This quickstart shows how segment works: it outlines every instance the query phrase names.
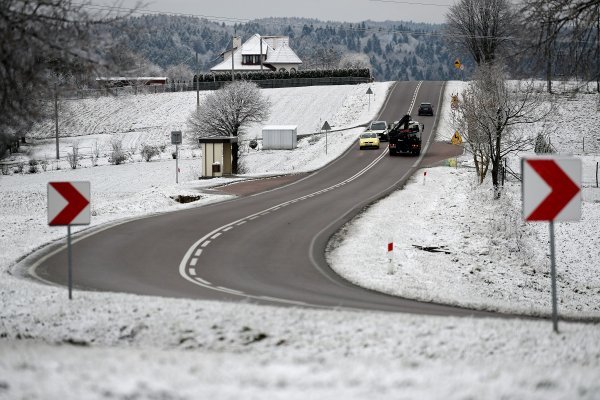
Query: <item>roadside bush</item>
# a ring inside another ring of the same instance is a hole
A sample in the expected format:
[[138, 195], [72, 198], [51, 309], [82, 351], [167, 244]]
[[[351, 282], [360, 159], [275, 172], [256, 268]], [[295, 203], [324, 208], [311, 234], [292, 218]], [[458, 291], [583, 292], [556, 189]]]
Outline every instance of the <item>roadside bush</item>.
[[539, 133], [536, 138], [535, 143], [534, 150], [536, 154], [541, 154], [552, 153], [554, 152], [551, 144], [544, 134], [540, 133]]
[[148, 162], [154, 157], [160, 154], [159, 148], [157, 146], [153, 146], [145, 144], [141, 146], [141, 155], [143, 159], [147, 162]]
[[123, 150], [122, 141], [118, 139], [112, 139], [111, 144], [112, 150], [109, 159], [109, 163], [115, 165], [119, 165], [123, 163], [127, 160], [127, 154]]
[[73, 142], [72, 147], [72, 151], [71, 153], [67, 153], [67, 159], [71, 168], [76, 169], [79, 164], [79, 160], [80, 158], [78, 150], [79, 150], [79, 146], [78, 142]]
[[47, 159], [43, 159], [45, 160], [41, 160], [40, 163], [42, 169], [45, 173], [47, 171], [48, 163]]
[[100, 153], [97, 140], [96, 142], [95, 140], [94, 147], [92, 148], [91, 161], [93, 167], [97, 166]]
[[29, 168], [28, 172], [33, 174], [38, 172], [38, 167], [39, 163], [37, 160], [31, 159], [33, 160], [29, 160]]
[[24, 163], [22, 162], [20, 162], [15, 165], [14, 170], [13, 172], [18, 174], [22, 174], [24, 170]]

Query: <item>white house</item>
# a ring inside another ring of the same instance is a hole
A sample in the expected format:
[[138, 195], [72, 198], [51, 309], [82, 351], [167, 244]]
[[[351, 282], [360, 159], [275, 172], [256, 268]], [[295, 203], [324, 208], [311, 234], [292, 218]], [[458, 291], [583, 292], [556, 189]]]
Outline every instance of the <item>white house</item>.
[[267, 71], [286, 71], [293, 72], [297, 71], [302, 62], [296, 54], [289, 46], [289, 37], [285, 36], [261, 36], [258, 34], [254, 34], [242, 45], [240, 37], [233, 37], [233, 46], [222, 53], [223, 57], [223, 61], [212, 68], [210, 72], [231, 72], [232, 68], [232, 52], [233, 54], [233, 70], [236, 72]]

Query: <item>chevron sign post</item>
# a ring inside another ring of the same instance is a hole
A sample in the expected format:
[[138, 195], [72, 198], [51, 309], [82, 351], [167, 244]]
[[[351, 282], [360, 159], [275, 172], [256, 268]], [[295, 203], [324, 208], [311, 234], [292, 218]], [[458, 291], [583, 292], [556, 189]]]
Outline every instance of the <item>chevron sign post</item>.
[[71, 225], [89, 225], [90, 221], [91, 195], [90, 182], [49, 182], [47, 187], [48, 211], [48, 222], [50, 226], [67, 226], [68, 271], [68, 279], [69, 299], [72, 299], [72, 267], [71, 244]]
[[522, 185], [523, 217], [527, 222], [540, 221], [548, 221], [550, 230], [551, 276], [553, 313], [552, 311], [553, 327], [554, 331], [558, 334], [558, 324], [556, 278], [554, 228], [554, 221], [579, 221], [581, 217], [581, 160], [573, 158], [549, 157], [535, 157], [521, 160]]

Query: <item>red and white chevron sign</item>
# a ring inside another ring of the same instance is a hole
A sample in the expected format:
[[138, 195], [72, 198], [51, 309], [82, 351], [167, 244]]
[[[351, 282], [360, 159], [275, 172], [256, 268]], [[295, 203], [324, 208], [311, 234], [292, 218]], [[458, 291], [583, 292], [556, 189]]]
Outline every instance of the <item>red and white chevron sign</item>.
[[577, 221], [581, 219], [581, 160], [573, 158], [547, 157], [538, 157], [536, 158], [522, 159], [521, 167], [522, 179], [523, 218], [527, 221]]
[[89, 225], [91, 217], [90, 214], [90, 201], [91, 195], [90, 182], [85, 182], [49, 182], [47, 187], [48, 193], [48, 222], [50, 226], [77, 225]]

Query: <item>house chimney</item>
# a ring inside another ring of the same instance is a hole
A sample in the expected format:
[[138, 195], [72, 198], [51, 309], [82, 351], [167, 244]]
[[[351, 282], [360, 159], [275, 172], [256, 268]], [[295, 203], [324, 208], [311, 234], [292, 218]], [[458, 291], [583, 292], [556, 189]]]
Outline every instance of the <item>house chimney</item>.
[[233, 39], [233, 48], [240, 48], [241, 46], [241, 37], [239, 36], [234, 36]]

